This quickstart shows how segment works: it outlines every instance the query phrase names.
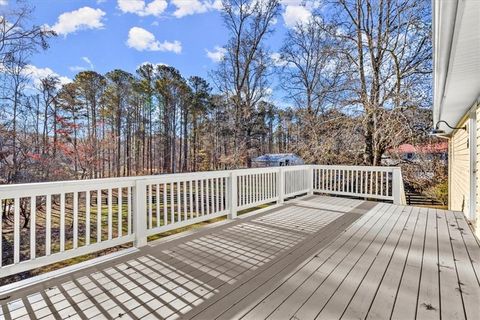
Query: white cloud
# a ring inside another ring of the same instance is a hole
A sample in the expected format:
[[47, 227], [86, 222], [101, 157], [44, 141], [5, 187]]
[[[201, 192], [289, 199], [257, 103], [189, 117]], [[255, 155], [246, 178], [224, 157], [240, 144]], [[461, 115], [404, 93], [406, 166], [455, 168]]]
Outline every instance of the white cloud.
[[120, 10], [125, 13], [131, 13], [136, 14], [140, 16], [149, 16], [147, 15], [160, 16], [164, 12], [168, 5], [167, 0], [154, 0], [147, 3], [143, 0], [118, 0], [117, 3]]
[[182, 46], [180, 42], [176, 40], [172, 42], [167, 41], [159, 42], [152, 33], [142, 28], [138, 27], [132, 27], [129, 32], [127, 41], [127, 45], [131, 48], [133, 48], [139, 51], [167, 51], [177, 53], [177, 54], [182, 52]]
[[37, 86], [41, 84], [41, 79], [45, 78], [49, 76], [53, 76], [58, 77], [59, 80], [61, 85], [63, 85], [71, 82], [73, 81], [69, 78], [64, 76], [61, 76], [48, 67], [43, 68], [39, 68], [33, 65], [27, 65], [25, 71], [25, 75], [30, 77], [30, 78], [33, 82]]
[[84, 56], [83, 58], [82, 56], [82, 60], [88, 65], [91, 70], [95, 69], [94, 68], [94, 66], [90, 59], [88, 57]]
[[207, 48], [206, 51], [207, 57], [212, 60], [212, 61], [217, 63], [222, 61], [226, 53], [226, 49], [222, 47], [217, 46], [216, 45], [212, 51], [209, 51]]
[[58, 18], [58, 20], [53, 26], [49, 27], [60, 35], [66, 35], [73, 32], [80, 30], [93, 29], [98, 29], [103, 28], [104, 24], [103, 24], [102, 20], [106, 13], [100, 9], [94, 9], [90, 7], [82, 7], [82, 8], [69, 12], [62, 13]]
[[208, 11], [217, 10], [221, 10], [222, 6], [221, 0], [202, 0], [204, 1], [198, 0], [172, 0], [171, 3], [177, 8], [173, 14], [175, 17], [180, 18], [186, 16], [195, 14], [204, 13]]
[[80, 58], [85, 62], [87, 66], [73, 66], [69, 67], [69, 70], [73, 72], [78, 72], [88, 70], [94, 70], [94, 66], [90, 59], [88, 57], [85, 56]]
[[306, 22], [307, 21], [311, 18], [312, 14], [310, 10], [306, 6], [298, 5], [287, 5], [283, 14], [283, 18], [286, 26], [290, 28], [294, 28], [297, 24]]
[[281, 58], [281, 54], [277, 52], [275, 52], [271, 54], [270, 57], [272, 60], [274, 65], [278, 67], [281, 67], [287, 65], [287, 61], [286, 61]]
[[8, 0], [0, 0], [0, 6], [4, 6], [8, 5]]

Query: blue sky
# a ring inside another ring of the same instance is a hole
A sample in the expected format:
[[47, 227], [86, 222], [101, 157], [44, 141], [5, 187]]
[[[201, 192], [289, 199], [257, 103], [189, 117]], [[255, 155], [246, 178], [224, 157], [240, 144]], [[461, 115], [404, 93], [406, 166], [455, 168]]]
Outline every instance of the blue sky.
[[[209, 79], [208, 73], [215, 68], [217, 59], [222, 55], [221, 47], [225, 44], [228, 38], [219, 10], [220, 0], [38, 0], [30, 2], [35, 6], [34, 23], [40, 25], [48, 25], [57, 32], [58, 36], [50, 42], [50, 48], [33, 56], [31, 60], [33, 77], [46, 75], [52, 73], [59, 75], [65, 83], [79, 71], [92, 69], [100, 73], [104, 73], [114, 69], [119, 68], [133, 73], [138, 66], [145, 62], [166, 64], [177, 68], [186, 77], [198, 75]], [[268, 39], [267, 44], [274, 53], [279, 49], [283, 37], [288, 27], [308, 17], [313, 6], [300, 0], [282, 0], [282, 12], [275, 25], [275, 33]], [[8, 5], [12, 5], [15, 0], [0, 0]]]

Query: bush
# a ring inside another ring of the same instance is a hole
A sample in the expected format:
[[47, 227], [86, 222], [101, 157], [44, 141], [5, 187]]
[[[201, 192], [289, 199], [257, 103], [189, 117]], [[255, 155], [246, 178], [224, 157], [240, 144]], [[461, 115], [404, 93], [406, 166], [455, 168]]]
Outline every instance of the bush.
[[426, 195], [440, 202], [444, 205], [448, 205], [448, 181], [443, 181], [426, 189], [425, 194]]

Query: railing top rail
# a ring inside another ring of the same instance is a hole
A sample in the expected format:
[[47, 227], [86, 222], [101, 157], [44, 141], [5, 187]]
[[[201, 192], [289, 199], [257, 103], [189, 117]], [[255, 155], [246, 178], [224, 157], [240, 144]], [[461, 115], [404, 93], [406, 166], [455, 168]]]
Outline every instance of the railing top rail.
[[400, 167], [388, 166], [366, 166], [346, 165], [313, 165], [313, 167], [318, 168], [342, 169], [358, 170], [369, 171], [386, 171], [391, 172], [394, 170], [400, 170]]
[[[19, 184], [10, 184], [0, 185], [0, 192], [7, 190], [18, 190], [35, 187], [42, 188], [46, 187], [59, 188], [70, 186], [82, 186], [93, 183], [100, 187], [105, 185], [131, 182], [132, 186], [136, 180], [148, 180], [169, 179], [169, 182], [171, 179], [192, 178], [200, 178], [210, 176], [227, 176], [231, 173], [242, 174], [249, 174], [270, 172], [274, 172], [278, 170], [278, 168], [293, 168], [291, 167], [277, 167], [255, 168], [246, 168], [226, 170], [204, 171], [178, 173], [162, 174], [155, 175], [135, 176], [108, 178], [87, 179], [81, 180], [70, 180], [46, 182], [23, 183]], [[295, 168], [308, 167], [308, 165], [304, 165], [302, 166], [295, 166]]]
[[286, 171], [291, 171], [300, 170], [311, 167], [316, 168], [345, 169], [371, 171], [386, 171], [391, 172], [400, 168], [396, 167], [335, 165], [300, 165], [296, 166], [275, 167], [255, 168], [247, 168], [227, 170], [206, 171], [179, 173], [123, 177], [74, 180], [13, 184], [0, 185], [0, 193], [8, 191], [19, 191], [27, 189], [38, 189], [44, 192], [48, 192], [52, 190], [67, 189], [72, 191], [76, 187], [84, 187], [91, 186], [85, 189], [93, 189], [107, 188], [110, 186], [124, 187], [133, 186], [136, 181], [158, 181], [159, 179], [167, 181], [186, 179], [198, 179], [210, 177], [225, 177], [232, 173], [237, 175], [262, 173], [271, 172], [275, 172], [280, 168]]

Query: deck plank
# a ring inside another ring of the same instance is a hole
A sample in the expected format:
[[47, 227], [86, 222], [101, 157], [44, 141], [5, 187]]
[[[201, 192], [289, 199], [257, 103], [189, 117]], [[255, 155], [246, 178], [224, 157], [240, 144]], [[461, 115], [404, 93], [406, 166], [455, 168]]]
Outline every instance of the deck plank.
[[377, 318], [388, 318], [390, 314], [389, 306], [392, 307], [400, 276], [406, 259], [406, 253], [411, 241], [414, 229], [418, 216], [418, 212], [412, 207], [406, 207], [403, 214], [408, 215], [406, 223], [401, 229], [396, 229], [400, 234], [395, 244], [387, 245], [376, 259], [372, 267], [366, 274], [365, 278], [355, 293], [341, 318], [344, 319], [362, 319], [366, 317], [374, 300], [377, 296], [384, 301], [381, 301], [384, 310], [389, 312]]
[[[398, 241], [409, 217], [409, 213], [405, 213], [405, 208], [397, 205], [391, 219], [398, 215], [398, 218], [390, 231], [385, 238], [376, 238], [350, 271], [345, 279], [340, 284], [336, 291], [328, 300], [328, 301], [321, 311], [317, 314], [316, 319], [336, 319], [341, 318], [346, 308], [357, 292], [361, 283], [370, 283], [376, 287], [380, 283], [382, 271], [385, 270], [388, 259], [391, 255], [395, 245]], [[366, 275], [370, 275], [370, 277], [366, 279]], [[369, 296], [364, 295], [365, 299]]]
[[478, 285], [480, 286], [480, 250], [478, 250], [480, 243], [479, 239], [475, 237], [462, 212], [453, 212], [454, 216], [455, 214], [457, 224], [460, 229], [464, 231], [461, 234], [464, 242], [473, 267], [475, 271], [476, 276]]
[[[12, 292], [10, 297], [0, 297], [0, 319], [33, 319], [42, 318], [63, 319], [192, 319], [286, 319], [294, 317], [301, 319], [427, 319], [431, 318], [454, 319], [476, 319], [480, 313], [480, 244], [470, 230], [463, 213], [423, 208], [409, 207], [336, 197], [310, 196], [288, 201], [285, 205], [263, 213], [249, 215], [164, 242], [142, 248], [139, 252]], [[436, 310], [427, 310], [426, 305], [430, 305]]]
[[442, 319], [465, 319], [465, 317], [462, 298], [459, 289], [459, 280], [456, 271], [456, 267], [448, 225], [447, 214], [451, 216], [451, 212], [446, 214], [444, 210], [437, 210], [438, 238], [440, 288], [440, 310]]
[[353, 251], [348, 254], [348, 259], [345, 259], [334, 267], [334, 273], [328, 275], [321, 283], [321, 285], [317, 287], [315, 291], [292, 316], [301, 319], [308, 319], [316, 317], [319, 311], [323, 309], [328, 300], [336, 291], [358, 262], [372, 246], [375, 247], [389, 235], [392, 228], [400, 217], [398, 207], [392, 206], [388, 206], [386, 210], [386, 215], [382, 217], [382, 221], [375, 224], [369, 231], [364, 239], [355, 247]]
[[[391, 319], [396, 319], [400, 320], [407, 319], [415, 319], [416, 313], [416, 306], [418, 298], [418, 291], [420, 280], [420, 276], [422, 265], [423, 252], [425, 241], [425, 230], [427, 222], [427, 213], [425, 210], [421, 209], [418, 214], [418, 219], [413, 239], [407, 258], [405, 267], [402, 274], [400, 284], [396, 296], [391, 316]], [[381, 299], [379, 299], [375, 301], [367, 318], [370, 319], [376, 319], [376, 313], [383, 313]]]
[[338, 235], [339, 231], [344, 230], [345, 226], [341, 219], [349, 220], [353, 218], [354, 220], [358, 218], [353, 215], [347, 215], [336, 220], [341, 223], [338, 227], [331, 226], [332, 231], [336, 228], [337, 232], [331, 233], [331, 230], [326, 229], [325, 232], [319, 232], [312, 238], [310, 238], [294, 251], [282, 257], [275, 263], [262, 270], [242, 283], [237, 284], [236, 288], [229, 288], [218, 295], [218, 298], [211, 301], [203, 306], [204, 310], [195, 310], [196, 312], [185, 315], [185, 319], [193, 318], [200, 319], [213, 319], [221, 316], [232, 307], [236, 305], [241, 298], [247, 296], [252, 296], [253, 291], [260, 286], [266, 283], [271, 279], [275, 277], [279, 278], [277, 281], [282, 278], [282, 272], [288, 274], [302, 261], [307, 257], [312, 256], [318, 248], [329, 243], [332, 239]]
[[[314, 272], [310, 274], [308, 278], [301, 284], [287, 283], [286, 286], [290, 286], [294, 288], [293, 294], [288, 294], [281, 304], [267, 317], [273, 319], [291, 318], [294, 314], [315, 291], [325, 278], [334, 271], [336, 266], [347, 257], [352, 250], [359, 244], [366, 235], [386, 213], [384, 209], [386, 205], [379, 205], [370, 212], [372, 218], [364, 217], [369, 220], [360, 228], [359, 232], [355, 232], [352, 238], [342, 234], [341, 239], [328, 248], [328, 250], [319, 257], [320, 266], [314, 268]], [[254, 314], [251, 319], [255, 319]]]
[[460, 291], [463, 301], [465, 315], [467, 319], [478, 319], [480, 312], [480, 303], [479, 305], [480, 290], [472, 263], [468, 254], [467, 248], [463, 239], [463, 234], [468, 232], [471, 230], [462, 228], [458, 223], [458, 220], [454, 213], [451, 212], [446, 214], [451, 240], [459, 284], [455, 289]]
[[[263, 291], [263, 294], [258, 297], [246, 307], [243, 301], [223, 314], [221, 318], [228, 319], [243, 317], [245, 319], [261, 319], [265, 318], [279, 306], [286, 299], [294, 292], [296, 287], [308, 281], [310, 276], [332, 255], [334, 254], [337, 248], [345, 243], [352, 237], [370, 220], [374, 219], [375, 215], [373, 214], [368, 216], [364, 216], [351, 226], [329, 246], [316, 252], [309, 260], [299, 266], [289, 275], [278, 281], [273, 279], [264, 285], [256, 287], [255, 291]], [[382, 211], [377, 211], [377, 214], [381, 215]]]
[[419, 293], [417, 303], [417, 318], [424, 319], [440, 319], [440, 304], [439, 281], [438, 271], [439, 269], [438, 263], [437, 230], [437, 218], [435, 213], [435, 209], [422, 209], [427, 211], [427, 224], [425, 238], [425, 243], [422, 264], [422, 268]]

